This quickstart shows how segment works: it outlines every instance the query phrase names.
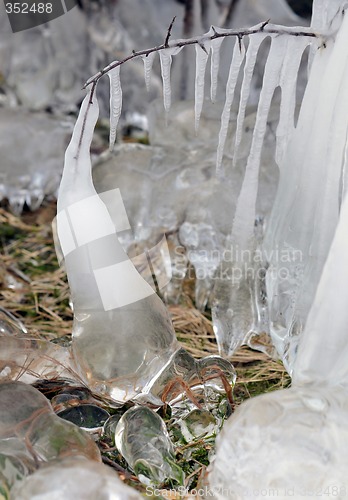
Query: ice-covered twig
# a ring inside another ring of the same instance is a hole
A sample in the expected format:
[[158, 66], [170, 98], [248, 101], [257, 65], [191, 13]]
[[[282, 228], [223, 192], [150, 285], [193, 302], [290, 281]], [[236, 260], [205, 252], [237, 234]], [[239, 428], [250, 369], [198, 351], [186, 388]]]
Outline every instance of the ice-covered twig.
[[175, 19], [174, 17], [167, 31], [166, 37], [163, 44], [152, 48], [139, 51], [133, 51], [132, 54], [122, 60], [114, 62], [105, 67], [93, 76], [87, 80], [83, 87], [84, 89], [92, 84], [94, 87], [101, 77], [113, 69], [135, 58], [142, 56], [147, 56], [154, 52], [159, 52], [165, 49], [178, 47], [178, 48], [190, 45], [202, 45], [202, 41], [213, 40], [226, 37], [236, 37], [240, 39], [247, 36], [262, 32], [269, 34], [288, 35], [299, 37], [310, 37], [314, 38], [323, 37], [324, 35], [312, 31], [311, 28], [286, 27], [270, 24], [268, 20], [251, 28], [245, 29], [241, 29], [219, 30], [218, 28], [212, 27], [210, 36], [205, 35], [186, 39], [180, 39], [169, 42], [172, 28]]

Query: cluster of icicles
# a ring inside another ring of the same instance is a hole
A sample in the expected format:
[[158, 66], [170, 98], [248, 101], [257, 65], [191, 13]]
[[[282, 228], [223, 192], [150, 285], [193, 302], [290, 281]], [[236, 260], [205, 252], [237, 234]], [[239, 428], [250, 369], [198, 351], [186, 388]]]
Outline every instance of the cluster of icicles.
[[[248, 343], [251, 338], [253, 347], [264, 349], [255, 339], [259, 334], [271, 334], [279, 354], [290, 372], [294, 361], [293, 353], [297, 344], [297, 334], [304, 328], [302, 323], [295, 332], [293, 325], [297, 323], [296, 297], [291, 297], [283, 307], [292, 310], [282, 324], [269, 312], [262, 295], [264, 283], [250, 283], [244, 271], [248, 264], [255, 265], [255, 252], [262, 254], [264, 248], [270, 256], [274, 247], [283, 245], [276, 233], [279, 214], [286, 214], [276, 203], [264, 246], [255, 236], [256, 203], [258, 192], [258, 183], [262, 149], [267, 126], [268, 115], [276, 89], [281, 88], [279, 121], [276, 132], [276, 161], [282, 171], [286, 169], [285, 152], [295, 130], [296, 91], [299, 69], [307, 47], [311, 47], [311, 59], [316, 51], [325, 51], [330, 43], [323, 34], [324, 26], [314, 19], [311, 28], [289, 28], [263, 23], [247, 30], [251, 35], [236, 36], [226, 88], [226, 98], [222, 113], [216, 160], [217, 178], [224, 182], [223, 159], [235, 95], [239, 93], [238, 114], [233, 149], [233, 166], [236, 164], [243, 134], [243, 126], [255, 68], [260, 47], [267, 38], [271, 43], [265, 67], [252, 142], [243, 182], [237, 203], [235, 214], [231, 214], [231, 229], [228, 242], [239, 255], [247, 254], [250, 262], [233, 262], [232, 267], [238, 268], [242, 277], [237, 283], [216, 279], [211, 301], [214, 327], [220, 353], [230, 356], [242, 343]], [[207, 65], [210, 56], [210, 98], [214, 102], [217, 91], [221, 45], [228, 42], [231, 31], [212, 27], [206, 34], [198, 38], [195, 44], [196, 56], [195, 100], [195, 128], [197, 132], [204, 102]], [[87, 85], [93, 96], [84, 113], [84, 120], [93, 115], [92, 106], [97, 106], [96, 88], [92, 88], [93, 82], [106, 72], [110, 79], [110, 149], [114, 147], [117, 126], [122, 110], [122, 93], [119, 61], [114, 61], [100, 73], [88, 80]], [[185, 47], [179, 44], [184, 40], [169, 41], [168, 47], [142, 55], [146, 87], [150, 89], [152, 68], [155, 58], [159, 54], [163, 84], [164, 108], [168, 118], [171, 104], [171, 69], [173, 57], [180, 53]], [[269, 276], [279, 276], [279, 272], [273, 270], [273, 263], [265, 260], [254, 273], [259, 275], [270, 266]], [[272, 294], [277, 295], [278, 278], [268, 285], [269, 308], [272, 313]], [[342, 15], [336, 4], [335, 11], [325, 13], [326, 17], [336, 15], [336, 25], [340, 23]], [[328, 248], [322, 253], [320, 261], [315, 267], [320, 274]], [[291, 174], [288, 170], [284, 177], [284, 185], [291, 183]], [[313, 295], [313, 290], [304, 313], [306, 318]], [[296, 337], [290, 350], [288, 336]], [[308, 202], [301, 204], [301, 210], [307, 211]], [[288, 281], [293, 280], [293, 272], [291, 268]], [[313, 36], [313, 28], [322, 29]], [[295, 285], [299, 290], [302, 286], [298, 281]], [[294, 287], [287, 281], [286, 287]], [[325, 241], [331, 242], [332, 236]], [[330, 29], [334, 33], [335, 25]], [[295, 261], [292, 266], [299, 266]], [[87, 95], [86, 102], [91, 99]]]
[[[265, 238], [265, 246], [279, 245], [302, 250], [303, 262], [290, 265], [288, 280], [266, 277], [272, 339], [293, 373], [294, 384], [291, 389], [256, 398], [242, 406], [226, 425], [219, 439], [217, 454], [209, 480], [216, 497], [241, 499], [268, 488], [276, 489], [278, 498], [313, 496], [313, 488], [331, 488], [331, 494], [343, 499], [348, 459], [346, 441], [348, 434], [346, 353], [348, 320], [345, 301], [348, 280], [347, 251], [348, 203], [341, 204], [346, 188], [346, 144], [348, 128], [347, 114], [348, 17], [344, 15], [345, 2], [316, 0], [312, 28], [330, 29], [331, 37], [294, 36], [297, 28], [285, 29], [269, 25], [250, 36], [247, 48], [244, 37], [235, 43], [227, 87], [217, 154], [218, 175], [223, 176], [221, 166], [232, 104], [239, 74], [244, 63], [235, 145], [235, 156], [241, 141], [245, 112], [258, 50], [264, 39], [270, 36], [271, 46], [266, 65], [251, 149], [231, 231], [231, 242], [242, 250], [256, 251], [254, 228], [260, 157], [272, 96], [277, 87], [281, 88], [280, 118], [277, 133], [277, 159], [281, 171], [279, 189]], [[91, 173], [90, 146], [98, 114], [97, 96], [94, 88], [84, 100], [66, 156], [58, 202], [57, 231], [69, 281], [74, 309], [73, 350], [80, 376], [91, 389], [120, 404], [128, 400], [155, 405], [176, 401], [180, 393], [174, 382], [180, 377], [192, 393], [204, 399], [211, 390], [221, 391], [221, 379], [233, 384], [234, 378], [232, 366], [215, 355], [197, 363], [180, 349], [164, 304], [139, 274], [118, 241], [117, 234], [123, 226], [107, 194], [98, 195], [94, 189]], [[196, 43], [196, 129], [203, 105], [206, 64], [211, 51], [211, 97], [215, 96], [222, 38], [211, 40], [213, 29]], [[220, 316], [226, 313], [219, 305], [217, 284], [215, 315], [217, 338], [221, 348], [229, 353], [242, 343], [249, 332], [239, 330], [240, 318], [234, 314], [231, 322], [223, 322]], [[294, 124], [297, 74], [304, 51], [310, 43], [315, 53], [309, 81], [296, 128]], [[119, 65], [109, 71], [111, 94], [110, 144], [114, 144], [122, 103], [120, 69]], [[160, 52], [165, 110], [169, 112], [171, 100], [170, 73], [172, 59], [181, 49], [172, 42]], [[230, 283], [230, 297], [238, 299], [246, 289], [246, 302], [255, 303], [249, 283]], [[146, 84], [149, 85], [154, 53], [144, 58]], [[267, 262], [270, 267], [277, 267], [277, 262]], [[233, 310], [233, 302], [226, 309]]]

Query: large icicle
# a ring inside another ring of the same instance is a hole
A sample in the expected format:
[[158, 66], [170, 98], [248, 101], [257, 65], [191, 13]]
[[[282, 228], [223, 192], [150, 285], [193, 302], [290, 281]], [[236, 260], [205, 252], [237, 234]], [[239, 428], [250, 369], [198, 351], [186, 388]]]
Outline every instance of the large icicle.
[[163, 90], [164, 108], [168, 114], [171, 106], [171, 73], [172, 57], [178, 54], [182, 49], [182, 47], [170, 47], [160, 51], [160, 58], [161, 72], [163, 84]]
[[117, 127], [121, 113], [122, 107], [122, 91], [120, 79], [120, 66], [117, 66], [109, 71], [108, 74], [110, 81], [110, 132], [109, 147], [111, 151], [115, 145]]
[[152, 70], [153, 64], [156, 54], [156, 52], [152, 52], [148, 54], [143, 56], [142, 57], [144, 65], [144, 76], [146, 88], [148, 92], [150, 91], [151, 77]]
[[221, 124], [217, 152], [217, 175], [222, 177], [222, 163], [224, 148], [228, 131], [231, 109], [233, 103], [236, 86], [241, 66], [244, 60], [245, 54], [245, 49], [244, 40], [241, 40], [240, 44], [236, 41], [234, 48], [226, 89], [226, 98], [224, 108], [221, 117]]
[[220, 51], [222, 43], [225, 38], [216, 38], [211, 41], [211, 94], [210, 92], [212, 102], [215, 102], [217, 93], [218, 76], [220, 63]]
[[202, 40], [202, 45], [198, 44], [195, 45], [196, 55], [196, 66], [195, 89], [195, 128], [196, 132], [198, 131], [200, 118], [203, 106], [204, 99], [205, 77], [206, 67], [209, 55], [209, 43], [204, 43]]
[[252, 78], [254, 72], [257, 55], [261, 44], [268, 35], [264, 33], [257, 33], [249, 37], [249, 45], [247, 51], [242, 85], [240, 99], [235, 137], [235, 142], [233, 158], [234, 165], [235, 165], [242, 136], [243, 127], [247, 103], [249, 98]]

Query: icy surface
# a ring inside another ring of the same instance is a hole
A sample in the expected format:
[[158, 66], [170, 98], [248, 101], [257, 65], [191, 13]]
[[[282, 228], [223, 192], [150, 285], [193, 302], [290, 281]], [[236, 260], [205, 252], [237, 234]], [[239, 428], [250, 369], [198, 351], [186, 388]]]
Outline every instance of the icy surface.
[[184, 474], [180, 467], [175, 464], [175, 458], [174, 449], [169, 437], [166, 427], [162, 418], [149, 408], [140, 406], [136, 406], [128, 410], [121, 418], [117, 425], [115, 433], [115, 443], [118, 449], [129, 465], [137, 475], [142, 483], [149, 485], [160, 485], [169, 479], [175, 480], [179, 484], [183, 484], [184, 478]]
[[124, 482], [119, 479], [117, 473], [109, 467], [81, 458], [66, 458], [60, 461], [55, 461], [37, 471], [33, 474], [17, 484], [13, 491], [14, 498], [18, 500], [50, 500], [54, 499], [75, 500], [79, 498], [86, 500], [94, 500], [98, 498], [108, 500], [140, 500], [142, 497], [137, 491], [127, 486]]

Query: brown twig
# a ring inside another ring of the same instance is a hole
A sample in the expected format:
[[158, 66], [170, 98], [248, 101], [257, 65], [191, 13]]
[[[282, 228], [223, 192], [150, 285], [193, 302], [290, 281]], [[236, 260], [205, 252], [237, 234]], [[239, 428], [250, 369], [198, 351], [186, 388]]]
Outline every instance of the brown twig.
[[176, 20], [176, 16], [174, 16], [168, 28], [167, 33], [164, 44], [164, 45], [167, 49], [169, 46], [169, 41], [171, 34], [172, 29], [175, 21]]
[[[289, 28], [281, 26], [269, 24], [269, 20], [262, 23], [254, 27], [246, 29], [232, 29], [226, 30], [224, 29], [220, 31], [214, 27], [212, 27], [212, 35], [208, 36], [204, 35], [204, 40], [213, 40], [218, 38], [233, 37], [241, 38], [245, 36], [250, 36], [262, 32], [269, 34], [288, 35], [297, 37], [302, 36], [314, 38], [318, 38], [323, 35], [311, 31], [310, 28]], [[175, 18], [174, 18], [168, 30], [165, 42], [161, 45], [139, 51], [133, 51], [133, 53], [122, 60], [113, 62], [101, 70], [93, 76], [84, 84], [83, 89], [84, 89], [93, 84], [93, 90], [91, 94], [91, 99], [96, 84], [102, 76], [103, 76], [111, 70], [135, 58], [143, 56], [147, 56], [152, 53], [174, 47], [181, 47], [198, 44], [202, 44], [202, 36], [190, 38], [182, 40], [174, 40], [169, 43], [169, 38], [171, 33], [171, 29]]]

